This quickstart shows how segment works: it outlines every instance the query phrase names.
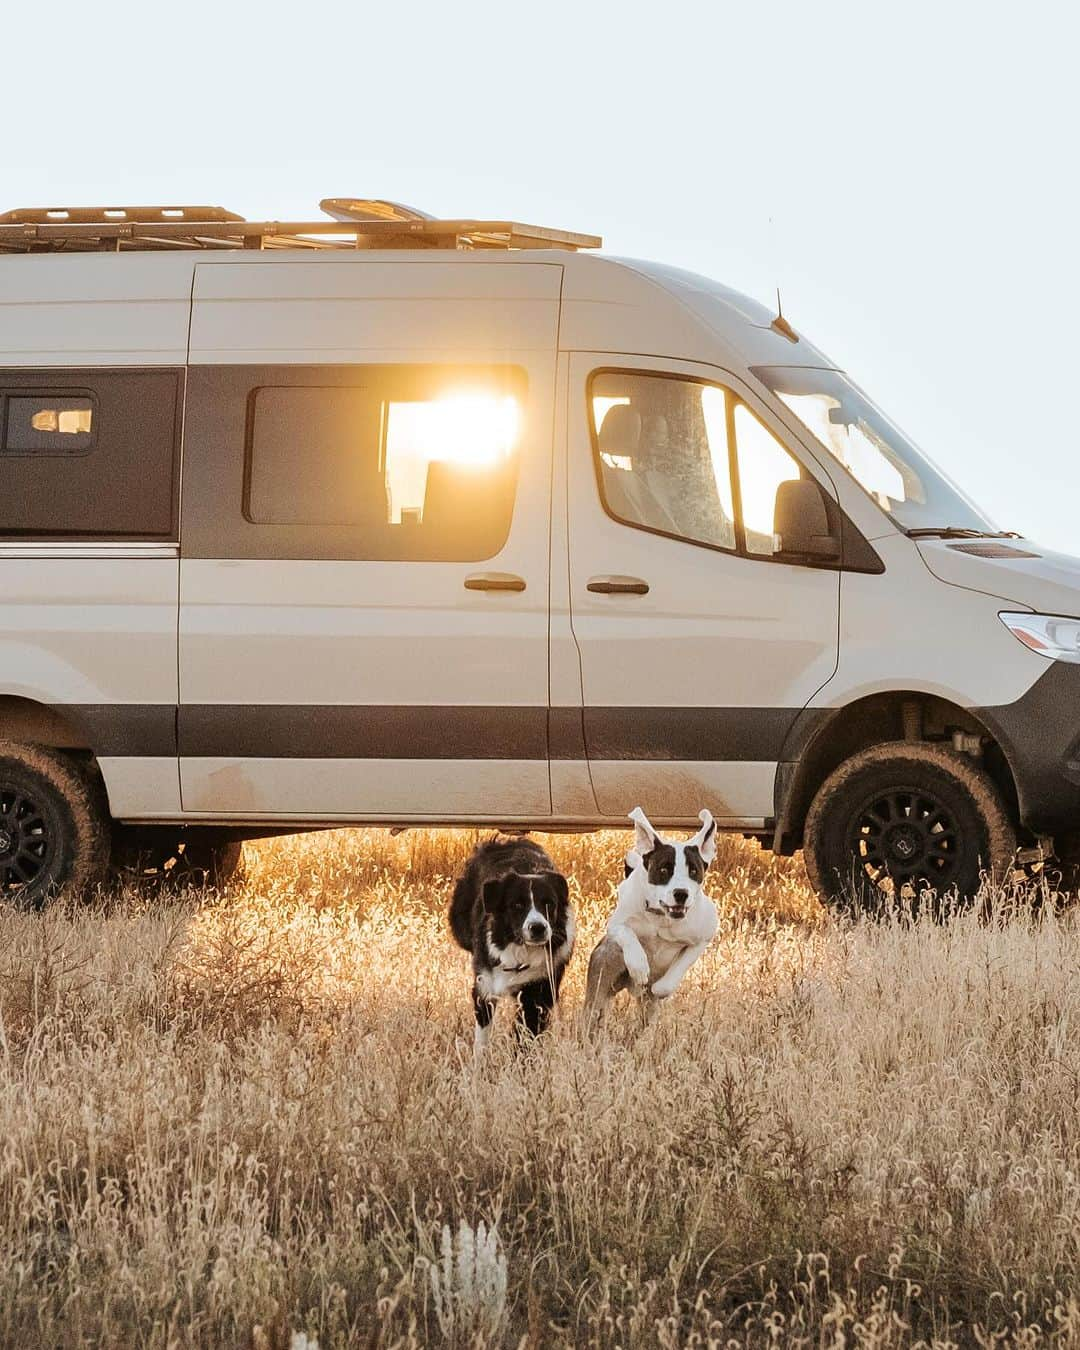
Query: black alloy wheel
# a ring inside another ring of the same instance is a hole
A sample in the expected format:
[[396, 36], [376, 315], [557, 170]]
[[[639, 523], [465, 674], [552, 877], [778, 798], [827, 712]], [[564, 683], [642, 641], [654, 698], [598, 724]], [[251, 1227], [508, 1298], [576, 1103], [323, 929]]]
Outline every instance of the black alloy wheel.
[[33, 889], [48, 875], [55, 857], [61, 825], [54, 807], [39, 794], [0, 781], [0, 895], [9, 897], [27, 888]]
[[867, 879], [877, 887], [891, 880], [895, 894], [908, 888], [915, 895], [928, 888], [940, 893], [955, 885], [960, 878], [964, 860], [965, 840], [948, 805], [928, 789], [907, 786], [872, 794], [853, 814], [849, 845], [852, 857], [860, 863]]

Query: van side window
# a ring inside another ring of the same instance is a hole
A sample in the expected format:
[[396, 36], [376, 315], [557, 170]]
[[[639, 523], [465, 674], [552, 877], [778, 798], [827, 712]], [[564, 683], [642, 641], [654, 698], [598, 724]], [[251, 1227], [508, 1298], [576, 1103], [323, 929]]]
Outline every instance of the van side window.
[[723, 390], [690, 380], [644, 374], [609, 372], [593, 377], [590, 397], [601, 491], [609, 513], [627, 524], [723, 549], [735, 549], [736, 541], [728, 431]]
[[776, 537], [774, 533], [774, 512], [777, 492], [780, 482], [799, 479], [801, 475], [798, 464], [774, 436], [743, 403], [734, 400], [734, 425], [737, 453], [737, 466], [746, 551], [752, 555], [769, 556], [776, 552]]
[[363, 524], [366, 520], [386, 522], [386, 504], [378, 455], [381, 410], [379, 402], [362, 391], [344, 389], [267, 387], [254, 391], [252, 449], [246, 513], [249, 520], [259, 524]]
[[589, 401], [599, 488], [606, 511], [622, 523], [701, 545], [757, 557], [770, 557], [775, 553], [774, 510], [779, 483], [802, 477], [799, 465], [778, 440], [730, 390], [693, 379], [640, 372], [598, 372], [590, 382]]
[[18, 540], [175, 541], [177, 537], [180, 432], [185, 371], [162, 367], [32, 369], [0, 367], [0, 538]]
[[14, 395], [7, 397], [4, 421], [3, 448], [4, 453], [65, 454], [82, 454], [92, 447], [94, 439], [93, 415], [94, 403], [90, 395], [75, 397], [45, 393], [33, 396]]
[[284, 384], [262, 385], [251, 392], [244, 517], [253, 526], [279, 527], [290, 537], [282, 545], [303, 550], [305, 533], [312, 546], [320, 550], [341, 533], [349, 556], [379, 560], [480, 560], [499, 551], [507, 538], [513, 509], [521, 399], [503, 380], [421, 378], [389, 367], [384, 375], [372, 368], [355, 372], [356, 385]]

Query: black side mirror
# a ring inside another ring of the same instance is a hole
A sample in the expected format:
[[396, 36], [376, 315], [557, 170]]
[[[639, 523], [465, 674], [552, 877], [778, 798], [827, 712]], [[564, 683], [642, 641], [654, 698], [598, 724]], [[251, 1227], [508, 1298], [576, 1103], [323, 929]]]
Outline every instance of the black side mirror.
[[840, 540], [830, 530], [824, 494], [818, 484], [812, 479], [782, 481], [778, 486], [774, 505], [774, 530], [778, 538], [778, 554], [823, 560], [838, 560], [841, 555]]

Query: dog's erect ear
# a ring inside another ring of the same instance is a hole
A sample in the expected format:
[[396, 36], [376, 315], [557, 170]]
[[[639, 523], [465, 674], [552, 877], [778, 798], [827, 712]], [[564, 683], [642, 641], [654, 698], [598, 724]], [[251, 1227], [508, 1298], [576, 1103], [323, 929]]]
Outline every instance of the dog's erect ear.
[[702, 828], [688, 841], [688, 845], [696, 846], [704, 862], [708, 865], [714, 859], [716, 851], [716, 822], [706, 807], [700, 811], [699, 818], [702, 822]]
[[660, 845], [662, 841], [643, 812], [642, 808], [638, 806], [629, 813], [629, 817], [635, 824], [635, 834], [634, 851], [640, 855], [645, 855]]
[[568, 883], [566, 877], [555, 871], [550, 871], [545, 874], [560, 903], [565, 904], [568, 900]]
[[630, 849], [625, 856], [624, 861], [624, 880], [630, 876], [636, 869], [642, 866], [642, 857], [636, 852]]
[[482, 887], [481, 896], [482, 906], [486, 912], [491, 912], [497, 908], [503, 889], [506, 877], [488, 879]]

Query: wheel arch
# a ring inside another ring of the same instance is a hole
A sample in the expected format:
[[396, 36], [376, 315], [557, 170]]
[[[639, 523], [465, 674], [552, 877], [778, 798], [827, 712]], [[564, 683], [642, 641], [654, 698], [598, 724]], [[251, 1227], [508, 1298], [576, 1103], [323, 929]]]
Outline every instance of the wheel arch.
[[1002, 794], [1015, 824], [1019, 815], [1016, 781], [1007, 754], [986, 724], [975, 713], [941, 696], [917, 690], [893, 690], [871, 694], [835, 710], [819, 710], [815, 716], [800, 718], [793, 729], [777, 769], [773, 847], [777, 853], [790, 854], [802, 846], [803, 831], [810, 804], [819, 787], [839, 765], [859, 752], [879, 743], [902, 740], [952, 744], [977, 758]]
[[79, 751], [92, 754], [91, 738], [88, 729], [77, 716], [59, 708], [21, 695], [0, 694], [0, 739], [42, 745], [54, 749]]

